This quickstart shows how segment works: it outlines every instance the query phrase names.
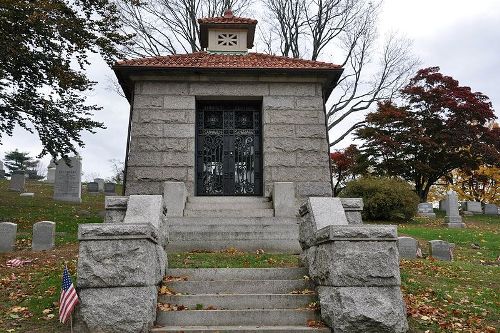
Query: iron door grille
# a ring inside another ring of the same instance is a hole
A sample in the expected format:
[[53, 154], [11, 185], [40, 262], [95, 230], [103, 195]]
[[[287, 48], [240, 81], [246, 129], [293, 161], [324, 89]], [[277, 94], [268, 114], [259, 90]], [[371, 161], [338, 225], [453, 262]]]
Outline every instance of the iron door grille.
[[262, 143], [261, 134], [261, 103], [253, 101], [243, 102], [236, 102], [223, 101], [219, 102], [198, 102], [196, 116], [196, 179], [197, 195], [228, 196], [262, 196], [262, 158], [261, 147]]

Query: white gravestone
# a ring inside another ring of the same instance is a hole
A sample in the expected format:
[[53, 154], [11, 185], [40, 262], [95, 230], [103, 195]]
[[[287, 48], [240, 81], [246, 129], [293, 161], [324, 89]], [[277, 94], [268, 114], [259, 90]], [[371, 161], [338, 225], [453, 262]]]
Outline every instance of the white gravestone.
[[3, 167], [3, 163], [4, 162], [0, 161], [0, 179], [4, 179], [5, 177], [5, 171]]
[[411, 237], [407, 237], [401, 236], [403, 237], [398, 237], [398, 246], [399, 254], [400, 258], [407, 259], [413, 259], [417, 258], [417, 254], [419, 249], [417, 240]]
[[418, 210], [417, 212], [419, 216], [426, 217], [430, 217], [435, 218], [436, 216], [435, 212], [434, 214], [432, 203], [424, 202], [426, 203], [419, 203], [418, 206]]
[[489, 215], [499, 215], [499, 211], [498, 207], [494, 204], [485, 204], [484, 210], [484, 214]]
[[18, 192], [24, 192], [25, 188], [25, 182], [26, 178], [24, 173], [12, 173], [11, 178], [9, 186], [9, 190], [15, 191]]
[[104, 188], [105, 180], [101, 178], [95, 178], [94, 181], [95, 182], [98, 184], [98, 191], [100, 192], [104, 192]]
[[430, 250], [430, 254], [433, 258], [446, 261], [452, 261], [453, 259], [453, 250], [455, 246], [453, 243], [449, 243], [445, 241], [439, 240], [433, 240], [429, 241]]
[[52, 159], [48, 166], [47, 173], [47, 182], [53, 184], [55, 181], [56, 165], [54, 161]]
[[9, 222], [1, 222], [0, 225], [0, 253], [5, 253], [14, 251], [16, 236], [17, 228], [17, 224]]
[[80, 159], [76, 157], [72, 157], [70, 160], [70, 165], [67, 165], [64, 159], [59, 160], [57, 164], [54, 188], [54, 200], [60, 201], [64, 201], [81, 203], [81, 164]]
[[480, 202], [470, 201], [465, 201], [463, 204], [464, 211], [470, 212], [474, 214], [482, 214], [482, 207]]
[[451, 190], [447, 193], [446, 204], [446, 210], [445, 223], [448, 227], [453, 228], [464, 228], [465, 224], [462, 222], [462, 218], [459, 214], [458, 207], [458, 202], [457, 193]]
[[32, 246], [32, 250], [35, 251], [49, 250], [55, 248], [55, 233], [56, 223], [49, 221], [42, 221], [34, 224], [33, 227]]

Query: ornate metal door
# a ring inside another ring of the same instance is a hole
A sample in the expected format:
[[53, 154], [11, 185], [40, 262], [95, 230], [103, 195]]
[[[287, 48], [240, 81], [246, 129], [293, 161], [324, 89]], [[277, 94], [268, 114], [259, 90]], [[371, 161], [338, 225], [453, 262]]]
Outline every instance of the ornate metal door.
[[219, 101], [221, 102], [198, 102], [196, 116], [196, 178], [197, 195], [238, 196], [262, 196], [262, 165], [261, 142], [261, 104], [254, 101], [240, 102]]

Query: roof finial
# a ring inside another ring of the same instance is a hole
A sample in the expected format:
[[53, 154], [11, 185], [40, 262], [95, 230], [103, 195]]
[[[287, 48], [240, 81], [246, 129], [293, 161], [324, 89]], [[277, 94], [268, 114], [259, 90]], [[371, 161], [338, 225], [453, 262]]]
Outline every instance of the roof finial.
[[234, 17], [233, 13], [230, 7], [224, 12], [224, 17], [226, 18], [230, 18]]

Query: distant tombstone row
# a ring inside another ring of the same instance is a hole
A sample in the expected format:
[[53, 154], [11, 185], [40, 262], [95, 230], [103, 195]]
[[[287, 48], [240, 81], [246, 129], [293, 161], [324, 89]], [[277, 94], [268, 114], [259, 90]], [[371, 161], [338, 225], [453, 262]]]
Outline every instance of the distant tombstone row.
[[500, 215], [499, 208], [499, 207], [494, 204], [485, 204], [484, 209], [484, 214], [487, 215]]
[[[453, 261], [453, 252], [455, 245], [442, 240], [430, 240], [429, 243], [429, 252], [432, 257], [439, 260], [449, 261]], [[398, 237], [398, 246], [399, 254], [400, 258], [407, 259], [414, 259], [422, 256], [417, 240], [411, 237]]]
[[112, 195], [112, 196], [116, 195], [116, 184], [114, 183], [108, 182], [104, 182], [104, 179], [98, 178], [97, 178], [92, 182], [87, 183], [87, 192], [90, 194], [97, 194], [100, 192], [104, 192], [105, 195]]
[[419, 203], [418, 206], [417, 214], [422, 217], [428, 217], [435, 218], [436, 216], [435, 212], [434, 214], [432, 203], [426, 202], [424, 203]]
[[[484, 214], [487, 215], [500, 215], [499, 208], [496, 204], [485, 204], [483, 208], [481, 202], [473, 201], [466, 201], [461, 203], [461, 208], [465, 216], [466, 215]], [[446, 211], [448, 206], [448, 192], [447, 197], [439, 201], [439, 210]], [[458, 206], [458, 200], [457, 202], [457, 208]]]
[[[33, 226], [32, 243], [32, 251], [38, 251], [49, 250], [55, 248], [55, 231], [56, 223], [49, 221], [36, 222]], [[12, 252], [14, 250], [17, 230], [17, 224], [9, 222], [0, 222], [0, 253]]]
[[56, 164], [54, 188], [54, 200], [59, 201], [63, 201], [81, 203], [81, 162], [79, 157], [70, 157], [68, 163], [64, 159], [60, 159]]

